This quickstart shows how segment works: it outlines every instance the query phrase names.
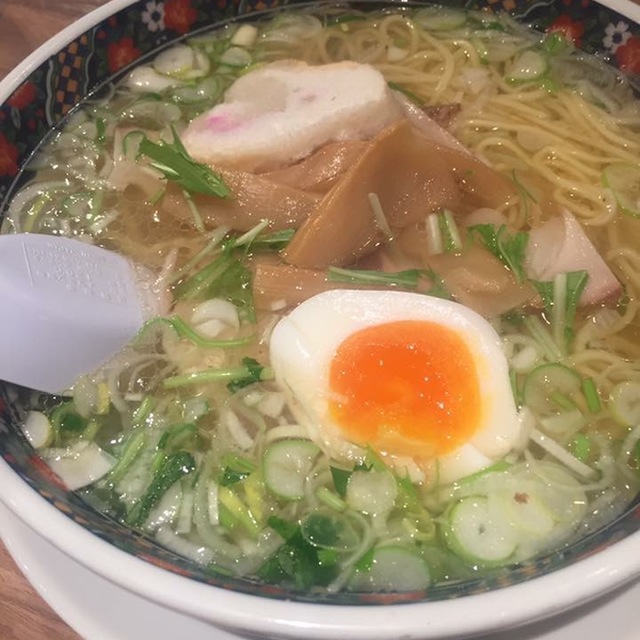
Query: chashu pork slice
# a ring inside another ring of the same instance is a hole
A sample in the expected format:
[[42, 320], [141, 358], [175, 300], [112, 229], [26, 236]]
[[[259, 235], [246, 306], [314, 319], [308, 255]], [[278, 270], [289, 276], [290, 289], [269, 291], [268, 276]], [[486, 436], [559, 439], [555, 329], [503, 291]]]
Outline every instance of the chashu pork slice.
[[579, 305], [584, 306], [607, 302], [616, 301], [622, 293], [622, 286], [590, 240], [579, 222], [567, 211], [563, 211], [561, 216], [554, 217], [530, 232], [525, 258], [525, 271], [530, 279], [545, 281], [551, 280], [560, 273], [585, 270], [588, 275], [588, 280]]

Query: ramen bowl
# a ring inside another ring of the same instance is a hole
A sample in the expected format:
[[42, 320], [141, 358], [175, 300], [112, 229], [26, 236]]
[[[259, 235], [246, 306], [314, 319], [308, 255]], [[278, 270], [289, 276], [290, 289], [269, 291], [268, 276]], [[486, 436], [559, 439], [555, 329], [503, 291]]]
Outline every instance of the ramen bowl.
[[[73, 559], [122, 588], [163, 606], [249, 637], [383, 640], [387, 638], [460, 638], [514, 627], [572, 609], [626, 584], [640, 576], [640, 505], [637, 499], [611, 521], [568, 546], [493, 572], [407, 592], [353, 592], [321, 593], [265, 584], [259, 581], [215, 574], [96, 510], [60, 480], [30, 446], [22, 430], [31, 391], [5, 383], [0, 388], [0, 500], [25, 523]], [[259, 16], [282, 3], [178, 0], [132, 2], [113, 0], [59, 34], [27, 59], [0, 84], [0, 198], [3, 214], [10, 200], [26, 180], [21, 169], [49, 131], [63, 121], [87, 95], [104, 96], [112, 80], [119, 78], [168, 44], [228, 20]], [[640, 77], [640, 9], [630, 2], [587, 3], [562, 1], [537, 3], [506, 1], [482, 3], [490, 10], [503, 9], [543, 30], [563, 30], [588, 53], [596, 53], [629, 74], [634, 87]], [[371, 6], [364, 3], [355, 3], [359, 9]]]

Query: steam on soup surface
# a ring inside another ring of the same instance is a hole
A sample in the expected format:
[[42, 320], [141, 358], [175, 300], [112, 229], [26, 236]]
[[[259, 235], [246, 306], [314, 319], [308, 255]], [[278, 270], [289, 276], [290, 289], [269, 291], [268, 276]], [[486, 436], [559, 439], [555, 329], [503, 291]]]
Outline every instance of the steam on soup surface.
[[100, 371], [80, 379], [64, 401], [35, 406], [24, 428], [56, 472], [95, 505], [194, 561], [225, 572], [309, 590], [413, 590], [507, 566], [568, 544], [617, 516], [637, 493], [640, 381], [637, 313], [640, 271], [638, 206], [640, 111], [627, 84], [598, 61], [581, 56], [556, 35], [543, 36], [492, 14], [424, 8], [366, 14], [329, 8], [325, 13], [282, 13], [270, 21], [232, 26], [169, 48], [119, 83], [108, 100], [86, 104], [35, 158], [35, 181], [8, 212], [4, 230], [70, 235], [114, 249], [157, 273], [160, 290], [167, 290], [166, 315], [147, 324], [133, 344]]

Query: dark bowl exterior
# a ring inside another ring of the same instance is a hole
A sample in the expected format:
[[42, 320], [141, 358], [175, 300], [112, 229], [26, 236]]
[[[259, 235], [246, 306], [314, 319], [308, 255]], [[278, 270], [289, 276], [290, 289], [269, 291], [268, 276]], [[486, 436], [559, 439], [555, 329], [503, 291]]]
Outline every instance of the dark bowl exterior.
[[[140, 0], [121, 10], [76, 38], [40, 65], [17, 87], [0, 107], [0, 203], [0, 222], [10, 196], [28, 177], [21, 168], [47, 134], [62, 123], [65, 118], [85, 96], [99, 94], [136, 64], [159, 49], [188, 35], [232, 19], [249, 19], [282, 7], [309, 5], [295, 0]], [[348, 605], [412, 603], [458, 598], [524, 582], [571, 565], [608, 547], [640, 530], [640, 504], [638, 500], [617, 520], [571, 547], [517, 566], [498, 570], [491, 576], [433, 587], [426, 592], [395, 594], [335, 594], [301, 593], [252, 581], [219, 576], [184, 559], [147, 538], [100, 514], [75, 494], [67, 490], [28, 444], [19, 426], [30, 395], [28, 390], [0, 383], [0, 454], [6, 463], [42, 497], [82, 527], [123, 551], [174, 573], [222, 588], [269, 598]], [[457, 0], [445, 4], [508, 12], [541, 30], [559, 30], [573, 39], [576, 45], [590, 53], [596, 53], [628, 74], [635, 86], [640, 86], [640, 26], [621, 14], [589, 0]], [[350, 2], [354, 8], [382, 7], [394, 2]]]

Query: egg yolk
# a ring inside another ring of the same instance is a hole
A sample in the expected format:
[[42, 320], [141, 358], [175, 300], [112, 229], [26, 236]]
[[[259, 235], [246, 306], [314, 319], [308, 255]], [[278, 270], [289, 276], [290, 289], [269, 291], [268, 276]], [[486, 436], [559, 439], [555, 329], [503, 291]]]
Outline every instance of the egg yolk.
[[369, 445], [378, 450], [397, 455], [407, 455], [428, 458], [448, 453], [467, 442], [477, 430], [481, 414], [481, 402], [478, 376], [472, 353], [468, 346], [454, 330], [431, 321], [399, 321], [367, 327], [353, 334], [340, 344], [330, 364], [329, 383], [331, 394], [329, 409], [332, 418], [346, 439], [361, 445]]

